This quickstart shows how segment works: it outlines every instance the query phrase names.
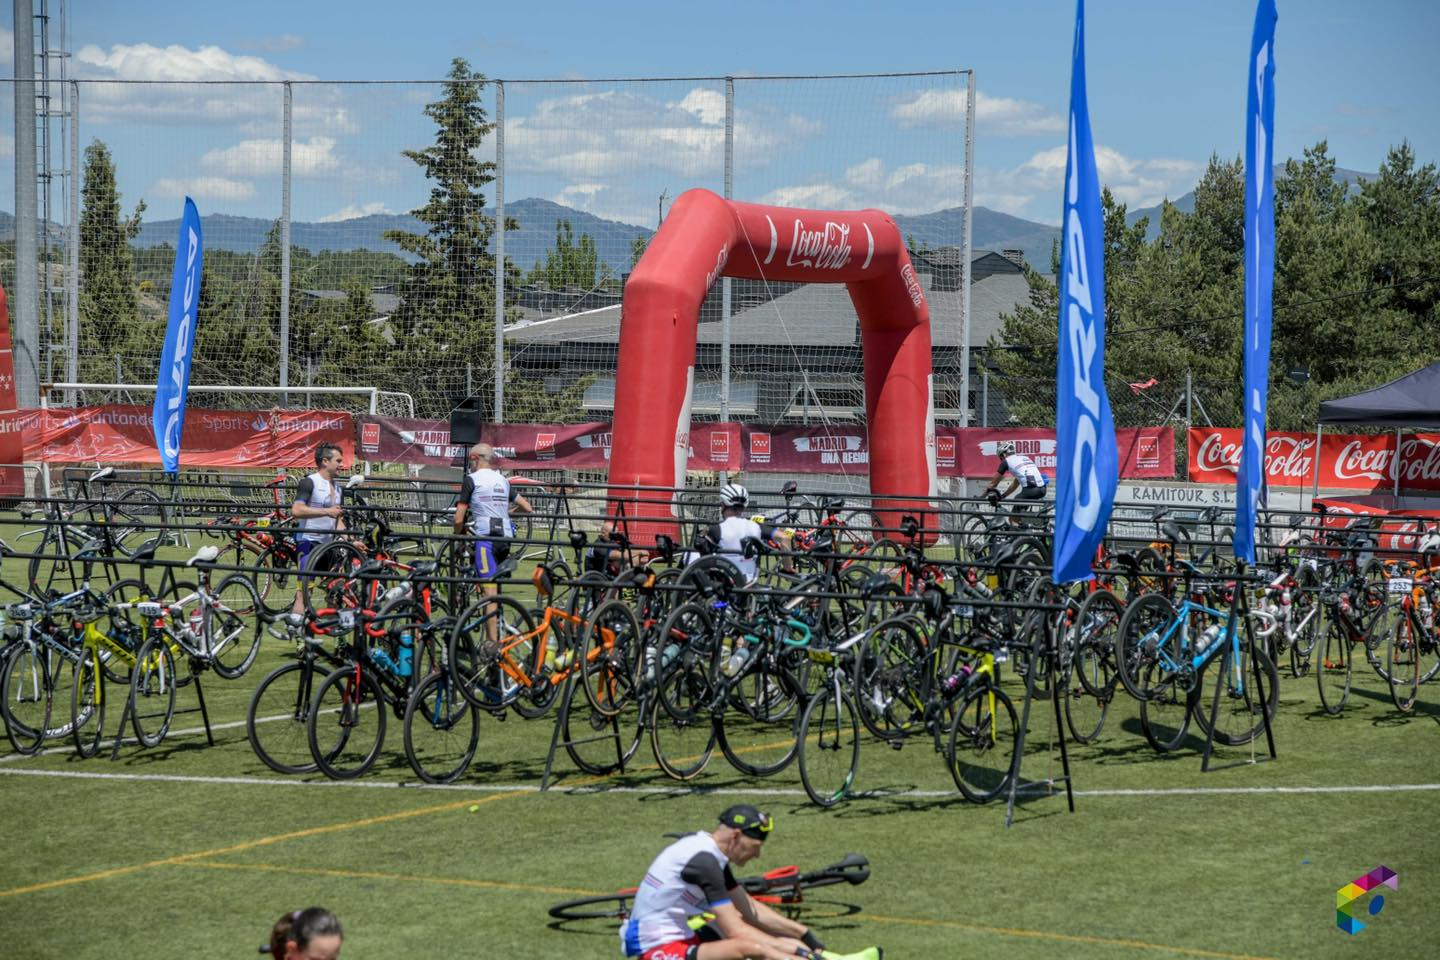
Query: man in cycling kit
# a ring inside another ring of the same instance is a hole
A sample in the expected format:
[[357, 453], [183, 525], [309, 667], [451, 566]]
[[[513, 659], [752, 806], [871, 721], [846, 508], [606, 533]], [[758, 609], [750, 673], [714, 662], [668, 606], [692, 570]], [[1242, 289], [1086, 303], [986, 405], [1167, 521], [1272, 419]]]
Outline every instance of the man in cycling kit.
[[[1000, 459], [999, 470], [984, 492], [984, 496], [989, 499], [994, 492], [996, 501], [1003, 498], [1019, 486], [1018, 501], [1039, 501], [1045, 498], [1048, 480], [1030, 457], [1015, 453], [1015, 444], [1011, 441], [1001, 441], [997, 447], [997, 455]], [[1005, 490], [997, 492], [996, 487], [1005, 479], [1007, 472], [1011, 475]], [[1018, 506], [1016, 510], [1026, 510], [1029, 506]]]
[[476, 538], [473, 555], [476, 576], [484, 582], [484, 594], [491, 595], [498, 593], [497, 586], [492, 582], [499, 574], [499, 566], [509, 555], [508, 539], [514, 537], [514, 527], [509, 514], [511, 503], [523, 513], [533, 513], [533, 509], [527, 500], [516, 492], [508, 479], [495, 468], [497, 457], [492, 446], [486, 443], [479, 443], [470, 448], [467, 458], [469, 469], [456, 502], [453, 531], [457, 536], [465, 532], [467, 513], [470, 518], [470, 532]]
[[[751, 898], [734, 877], [730, 865], [742, 866], [759, 856], [764, 841], [774, 827], [774, 819], [749, 804], [731, 806], [720, 815], [720, 826], [711, 832], [695, 832], [671, 844], [653, 861], [636, 893], [631, 915], [620, 929], [623, 955], [652, 960], [842, 960], [829, 952], [811, 930]], [[853, 960], [880, 960], [882, 953], [877, 947], [853, 955]]]
[[[343, 530], [342, 486], [335, 482], [343, 467], [343, 454], [339, 447], [332, 444], [321, 444], [314, 453], [317, 470], [300, 481], [291, 514], [300, 523], [296, 538], [299, 568], [307, 569], [310, 554], [322, 544], [332, 539], [336, 531]], [[292, 607], [292, 622], [299, 618], [303, 605], [303, 598], [298, 584]]]

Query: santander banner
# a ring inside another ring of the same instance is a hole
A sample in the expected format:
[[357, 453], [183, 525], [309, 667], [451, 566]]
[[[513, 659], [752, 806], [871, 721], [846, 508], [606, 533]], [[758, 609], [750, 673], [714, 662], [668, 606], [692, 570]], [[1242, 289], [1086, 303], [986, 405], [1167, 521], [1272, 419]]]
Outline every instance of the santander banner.
[[[1403, 437], [1397, 452], [1394, 434], [1377, 435], [1324, 435], [1319, 450], [1319, 486], [1329, 488], [1387, 491], [1393, 487], [1397, 468], [1403, 490], [1440, 490], [1440, 434], [1410, 434]], [[1240, 428], [1192, 428], [1188, 437], [1189, 478], [1192, 482], [1234, 484], [1239, 464], [1242, 436]], [[1271, 486], [1304, 487], [1314, 483], [1317, 458], [1315, 436], [1296, 433], [1268, 432], [1266, 445], [1265, 480]]]
[[[315, 447], [323, 442], [339, 445], [348, 461], [354, 456], [354, 427], [351, 414], [340, 411], [226, 411], [190, 409], [184, 423], [185, 462], [189, 466], [284, 467], [311, 467]], [[154, 438], [152, 408], [128, 405], [108, 405], [96, 407], [61, 408], [24, 411], [20, 416], [24, 431], [26, 461], [161, 464]]]

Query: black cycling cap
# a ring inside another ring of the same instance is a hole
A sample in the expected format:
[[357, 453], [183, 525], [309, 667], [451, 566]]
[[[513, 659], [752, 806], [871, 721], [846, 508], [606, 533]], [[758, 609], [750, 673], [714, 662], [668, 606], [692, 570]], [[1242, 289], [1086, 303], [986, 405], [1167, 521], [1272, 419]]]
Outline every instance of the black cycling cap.
[[720, 814], [719, 820], [721, 824], [735, 828], [749, 837], [763, 841], [773, 828], [774, 818], [751, 805], [745, 804], [738, 804], [730, 807]]

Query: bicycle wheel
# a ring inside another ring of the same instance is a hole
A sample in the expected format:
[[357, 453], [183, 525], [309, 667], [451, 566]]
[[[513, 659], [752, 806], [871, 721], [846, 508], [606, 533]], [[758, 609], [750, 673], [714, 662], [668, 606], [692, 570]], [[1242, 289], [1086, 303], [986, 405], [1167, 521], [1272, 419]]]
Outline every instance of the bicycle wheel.
[[126, 489], [107, 505], [107, 512], [112, 520], [123, 525], [115, 528], [113, 534], [117, 544], [123, 546], [149, 538], [154, 531], [163, 535], [168, 525], [169, 512], [161, 497], [149, 488], [136, 486]]
[[1084, 744], [1091, 743], [1099, 737], [1106, 719], [1109, 705], [1113, 700], [1118, 683], [1107, 646], [1086, 641], [1076, 650], [1063, 688], [1065, 693], [1065, 714], [1067, 725], [1075, 741]]
[[259, 651], [263, 623], [257, 612], [260, 605], [255, 587], [246, 576], [237, 574], [225, 578], [214, 591], [220, 603], [208, 610], [205, 625], [209, 632], [208, 643], [212, 658], [211, 664], [218, 675], [225, 679], [236, 679], [245, 674], [254, 663]]
[[316, 691], [307, 723], [307, 738], [313, 762], [329, 779], [354, 779], [368, 771], [378, 759], [384, 740], [388, 709], [376, 680], [358, 664], [348, 664], [330, 673]]
[[246, 716], [247, 738], [256, 756], [270, 769], [286, 774], [302, 774], [314, 772], [317, 768], [310, 751], [308, 740], [308, 723], [316, 668], [313, 662], [297, 661], [280, 666], [262, 679], [250, 698]]
[[[1230, 666], [1224, 687], [1220, 693], [1218, 713], [1216, 717], [1214, 736], [1216, 742], [1231, 746], [1249, 743], [1262, 733], [1267, 719], [1272, 722], [1278, 702], [1278, 673], [1270, 657], [1262, 647], [1256, 645], [1252, 662], [1249, 644], [1242, 642], [1237, 650], [1232, 651], [1227, 640], [1226, 646], [1202, 671], [1192, 712], [1201, 733], [1209, 733], [1214, 691], [1206, 691], [1207, 677], [1212, 671], [1217, 680], [1222, 669], [1220, 657], [1229, 657]], [[1257, 670], [1261, 687], [1256, 687]]]
[[456, 693], [453, 681], [446, 672], [435, 672], [421, 681], [409, 698], [404, 715], [404, 744], [407, 759], [418, 777], [428, 783], [449, 783], [460, 777], [473, 761], [479, 737], [479, 712]]
[[1314, 658], [1313, 663], [1321, 704], [1327, 714], [1340, 715], [1348, 699], [1353, 673], [1352, 646], [1347, 627], [1340, 617], [1332, 612], [1322, 618], [1318, 656]]
[[299, 561], [294, 542], [282, 537], [278, 537], [252, 561], [260, 571], [255, 576], [255, 584], [264, 612], [271, 617], [290, 611], [292, 607]]
[[334, 540], [314, 548], [307, 560], [306, 573], [299, 578], [305, 609], [312, 615], [323, 609], [357, 609], [365, 606], [366, 587], [352, 575], [363, 563], [366, 557], [359, 548], [347, 541]]
[[634, 695], [636, 683], [636, 669], [643, 641], [640, 627], [633, 610], [625, 601], [617, 599], [604, 603], [592, 613], [582, 634], [579, 648], [583, 689], [593, 708], [604, 716], [617, 716]]
[[470, 705], [492, 711], [503, 710], [522, 693], [522, 685], [516, 677], [524, 666], [531, 663], [533, 653], [531, 637], [535, 631], [531, 615], [519, 602], [510, 597], [497, 595], [476, 600], [457, 620], [448, 642], [447, 661], [456, 689]]
[[131, 672], [129, 697], [132, 722], [137, 739], [142, 746], [154, 747], [160, 744], [167, 734], [175, 709], [177, 674], [175, 658], [171, 649], [169, 637], [162, 632], [157, 632], [141, 647]]
[[797, 736], [799, 769], [803, 786], [811, 800], [822, 807], [830, 807], [841, 801], [853, 787], [858, 768], [861, 723], [849, 694], [831, 685], [821, 690], [806, 706]]
[[92, 757], [98, 753], [103, 733], [104, 707], [104, 674], [94, 647], [86, 647], [81, 650], [78, 659], [69, 662], [73, 680], [69, 683], [71, 696], [70, 731], [78, 755], [84, 758]]
[[[117, 581], [106, 590], [103, 596], [108, 606], [104, 632], [109, 639], [133, 656], [155, 630], [150, 620], [138, 614], [133, 604], [153, 598], [153, 591], [139, 579], [129, 578]], [[99, 652], [100, 666], [107, 680], [128, 685], [131, 666], [125, 656], [103, 647]]]
[[55, 681], [53, 673], [59, 666], [55, 654], [47, 647], [27, 642], [13, 644], [5, 658], [0, 686], [7, 735], [17, 753], [31, 755], [37, 753], [43, 745], [52, 712]]
[[[657, 631], [654, 645], [657, 649], [655, 659], [661, 670], [671, 662], [680, 661], [697, 666], [709, 675], [719, 642], [713, 618], [705, 607], [697, 603], [684, 603], [672, 610]], [[682, 708], [677, 704], [667, 705], [678, 716]]]
[[788, 674], [761, 662], [730, 683], [728, 698], [716, 730], [718, 744], [726, 758], [737, 771], [750, 776], [763, 777], [777, 774], [790, 765], [797, 753], [797, 736], [804, 703], [802, 694]]
[[1309, 671], [1311, 658], [1319, 637], [1320, 607], [1318, 591], [1319, 585], [1315, 571], [1310, 566], [1301, 566], [1296, 573], [1297, 588], [1292, 592], [1291, 611], [1290, 615], [1293, 633], [1293, 639], [1290, 652], [1292, 677], [1301, 678]]
[[987, 683], [978, 683], [962, 700], [951, 721], [946, 756], [952, 777], [961, 793], [971, 802], [986, 803], [998, 796], [1008, 785], [1016, 769], [1016, 747], [1019, 725], [1014, 706], [1004, 691]]
[[861, 721], [870, 733], [883, 740], [897, 741], [904, 738], [924, 716], [923, 672], [932, 662], [926, 654], [926, 639], [909, 617], [895, 617], [879, 623], [865, 639], [855, 646], [854, 697]]
[[1166, 671], [1151, 671], [1146, 668], [1157, 662], [1162, 653], [1168, 653], [1173, 662], [1179, 662], [1182, 652], [1179, 648], [1179, 629], [1169, 630], [1175, 619], [1175, 612], [1169, 600], [1160, 593], [1145, 593], [1129, 602], [1120, 621], [1116, 662], [1118, 676], [1127, 691], [1138, 700], [1145, 700], [1149, 695], [1142, 681], [1164, 681]]
[[708, 764], [716, 744], [715, 726], [709, 708], [713, 695], [706, 671], [698, 664], [681, 661], [674, 664], [659, 682], [656, 696], [650, 699], [647, 721], [650, 731], [652, 751], [661, 770], [672, 779], [687, 781], [699, 775]]
[[1170, 752], [1178, 748], [1187, 734], [1193, 706], [1198, 701], [1197, 688], [1183, 686], [1178, 677], [1165, 671], [1156, 663], [1146, 663], [1146, 687], [1153, 695], [1140, 702], [1140, 718], [1142, 733], [1156, 752]]
[[1421, 680], [1420, 631], [1417, 627], [1413, 608], [1407, 604], [1399, 613], [1391, 630], [1386, 639], [1385, 663], [1389, 679], [1390, 695], [1398, 710], [1408, 712], [1413, 708]]
[[548, 913], [552, 918], [560, 920], [615, 919], [625, 920], [629, 917], [635, 891], [631, 890], [619, 893], [586, 897], [563, 902], [550, 907]]
[[632, 725], [626, 722], [624, 717], [608, 717], [595, 710], [581, 689], [580, 681], [573, 679], [567, 685], [562, 734], [567, 754], [581, 771], [596, 776], [605, 776], [618, 770], [634, 756], [641, 739], [641, 728], [638, 722]]

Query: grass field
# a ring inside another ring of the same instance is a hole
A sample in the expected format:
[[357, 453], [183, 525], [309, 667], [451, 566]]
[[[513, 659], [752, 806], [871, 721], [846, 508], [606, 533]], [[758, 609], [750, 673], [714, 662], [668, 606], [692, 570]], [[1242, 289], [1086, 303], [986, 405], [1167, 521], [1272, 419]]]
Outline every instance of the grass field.
[[[691, 788], [680, 787], [656, 770], [645, 744], [627, 773], [599, 780], [576, 773], [561, 752], [558, 785], [543, 794], [537, 790], [553, 723], [484, 717], [477, 763], [460, 784], [440, 789], [415, 786], [394, 719], [379, 768], [361, 783], [339, 784], [277, 776], [256, 760], [245, 739], [244, 712], [253, 685], [279, 662], [286, 645], [267, 638], [258, 663], [238, 682], [205, 678], [216, 744], [207, 746], [196, 715], [175, 718], [181, 732], [153, 750], [122, 746], [120, 759], [79, 760], [63, 747], [32, 759], [0, 755], [0, 958], [250, 957], [279, 913], [315, 903], [332, 907], [347, 927], [346, 957], [619, 957], [615, 931], [603, 922], [555, 924], [545, 912], [557, 900], [636, 884], [668, 831], [708, 828], [721, 808], [743, 798], [777, 814], [778, 825], [755, 871], [789, 863], [818, 867], [854, 850], [870, 857], [873, 873], [866, 885], [822, 890], [797, 913], [836, 950], [881, 943], [888, 957], [1434, 957], [1440, 924], [1440, 689], [1425, 689], [1413, 714], [1398, 715], [1377, 680], [1358, 666], [1349, 708], [1337, 719], [1320, 712], [1313, 678], [1282, 680], [1275, 760], [1251, 765], [1252, 747], [1217, 748], [1218, 770], [1201, 774], [1198, 738], [1166, 758], [1152, 753], [1140, 734], [1135, 708], [1122, 697], [1097, 744], [1071, 747], [1077, 812], [1068, 813], [1063, 795], [1028, 795], [1006, 830], [1003, 804], [965, 804], [927, 741], [895, 750], [867, 739], [860, 760], [860, 796], [829, 812], [808, 805], [794, 768], [764, 781], [735, 776], [719, 754]], [[1350, 937], [1335, 926], [1335, 890], [1381, 863], [1398, 872], [1401, 885], [1366, 929]], [[1049, 709], [1033, 717], [1024, 775], [1037, 780], [1061, 773]]]

